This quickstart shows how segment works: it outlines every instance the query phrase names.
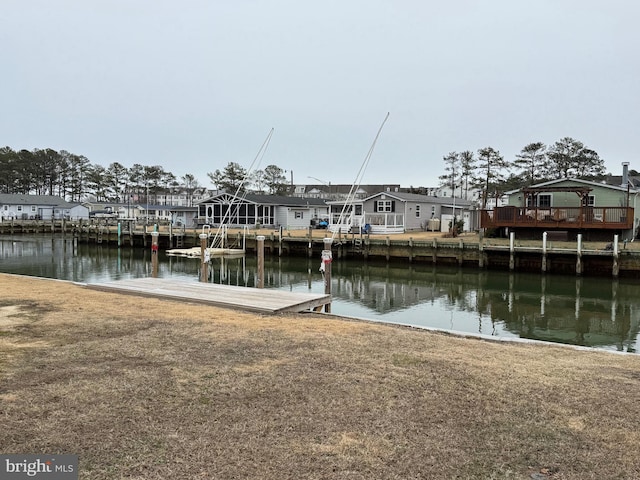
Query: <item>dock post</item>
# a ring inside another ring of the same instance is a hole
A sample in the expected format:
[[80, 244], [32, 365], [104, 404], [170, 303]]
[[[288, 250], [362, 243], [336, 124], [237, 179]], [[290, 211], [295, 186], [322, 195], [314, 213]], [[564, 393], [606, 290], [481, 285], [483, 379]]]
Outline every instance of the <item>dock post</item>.
[[547, 231], [543, 232], [542, 243], [542, 262], [541, 269], [543, 273], [546, 273], [547, 269]]
[[[323, 238], [324, 248], [322, 254], [322, 261], [321, 270], [323, 271], [324, 281], [324, 293], [331, 295], [331, 277], [332, 255], [331, 247], [332, 243], [332, 238]], [[331, 303], [329, 303], [324, 306], [326, 313], [331, 313]]]
[[151, 255], [152, 263], [152, 277], [157, 279], [158, 271], [158, 242], [159, 232], [154, 232], [150, 235], [152, 235]]
[[464, 258], [464, 245], [463, 240], [461, 237], [459, 240], [459, 251], [460, 249], [458, 260], [459, 266], [463, 266]]
[[413, 239], [414, 238], [410, 237], [408, 242], [409, 252], [409, 256], [408, 258], [410, 263], [414, 262], [413, 261]]
[[582, 234], [577, 234], [577, 250], [576, 271], [576, 275], [581, 275], [582, 273], [582, 258], [581, 260], [582, 254]]
[[510, 232], [510, 242], [509, 247], [510, 251], [509, 268], [512, 272], [515, 268], [515, 249], [514, 244], [515, 236], [515, 232]]
[[208, 235], [204, 233], [199, 234], [201, 253], [201, 261], [200, 282], [208, 282], [208, 273], [209, 253], [207, 249], [207, 243]]
[[619, 274], [619, 264], [618, 253], [619, 255], [618, 234], [614, 235], [613, 250], [613, 269], [612, 273], [614, 278], [617, 278]]
[[432, 261], [434, 265], [437, 263], [437, 238], [435, 237], [433, 238], [432, 251]]
[[386, 256], [386, 261], [389, 261], [390, 259], [390, 238], [388, 235], [386, 238], [386, 253], [385, 258]]
[[313, 231], [313, 227], [310, 226], [308, 230], [308, 258], [310, 258], [312, 257], [312, 253]]
[[256, 237], [257, 263], [257, 271], [256, 288], [264, 288], [264, 246], [265, 236], [261, 235]]
[[122, 236], [121, 222], [118, 222], [117, 225], [117, 245], [119, 249], [121, 245], [121, 234]]
[[478, 255], [479, 253], [478, 262], [478, 267], [480, 268], [484, 268], [484, 247], [483, 245], [484, 237], [482, 228], [479, 232]]
[[283, 228], [284, 227], [280, 226], [279, 231], [279, 237], [278, 252], [278, 256], [281, 257], [282, 255], [282, 250], [283, 232]]

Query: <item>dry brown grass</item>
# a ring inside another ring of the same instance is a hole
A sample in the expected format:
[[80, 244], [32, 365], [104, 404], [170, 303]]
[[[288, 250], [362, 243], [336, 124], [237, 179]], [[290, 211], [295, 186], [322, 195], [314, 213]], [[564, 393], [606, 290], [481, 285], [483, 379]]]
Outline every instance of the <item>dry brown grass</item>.
[[317, 315], [261, 316], [199, 305], [94, 291], [64, 282], [0, 275], [0, 450], [4, 453], [66, 452], [80, 455], [80, 479], [163, 479], [232, 478], [290, 479], [530, 478], [532, 472], [559, 479], [640, 478], [640, 357], [549, 346], [492, 343], [403, 328], [336, 319]]

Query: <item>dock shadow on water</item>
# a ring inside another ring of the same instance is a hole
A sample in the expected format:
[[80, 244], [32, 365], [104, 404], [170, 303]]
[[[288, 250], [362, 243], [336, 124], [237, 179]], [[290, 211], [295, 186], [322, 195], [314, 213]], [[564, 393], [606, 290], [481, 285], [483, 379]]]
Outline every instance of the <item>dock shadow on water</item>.
[[[332, 310], [334, 314], [385, 322], [506, 338], [525, 338], [635, 353], [640, 330], [640, 300], [636, 294], [640, 282], [636, 280], [517, 273], [444, 267], [427, 264], [396, 264], [338, 260], [332, 266]], [[151, 252], [144, 249], [121, 248], [73, 243], [72, 239], [44, 235], [0, 237], [0, 272], [84, 282], [95, 282], [152, 276]], [[272, 257], [265, 258], [265, 288], [322, 293], [325, 285], [319, 271], [320, 259]], [[252, 255], [237, 258], [213, 258], [209, 267], [207, 281], [254, 288], [256, 282], [256, 258]], [[199, 259], [166, 256], [161, 250], [158, 255], [158, 276], [199, 280], [200, 268]]]

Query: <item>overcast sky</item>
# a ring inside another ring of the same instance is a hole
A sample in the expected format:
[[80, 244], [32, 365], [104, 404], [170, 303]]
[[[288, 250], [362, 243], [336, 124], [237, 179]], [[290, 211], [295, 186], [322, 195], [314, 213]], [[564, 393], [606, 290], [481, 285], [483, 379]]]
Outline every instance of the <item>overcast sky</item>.
[[609, 172], [619, 173], [624, 160], [640, 171], [638, 132], [640, 124], [640, 2], [629, 0], [482, 0], [327, 0], [316, 2], [296, 0], [89, 0], [2, 0], [0, 10], [0, 143], [15, 149], [51, 148], [84, 155], [94, 164], [160, 165], [177, 176], [193, 173], [204, 186], [212, 187], [206, 174], [235, 161], [248, 169], [272, 128], [274, 132], [260, 167], [274, 164], [293, 174], [295, 183], [325, 182], [350, 184], [356, 177], [386, 114], [390, 113], [363, 178], [363, 183], [399, 183], [403, 186], [435, 186], [444, 170], [442, 158], [449, 152], [494, 147], [509, 161], [528, 143], [539, 141], [549, 144], [569, 135], [600, 154]]

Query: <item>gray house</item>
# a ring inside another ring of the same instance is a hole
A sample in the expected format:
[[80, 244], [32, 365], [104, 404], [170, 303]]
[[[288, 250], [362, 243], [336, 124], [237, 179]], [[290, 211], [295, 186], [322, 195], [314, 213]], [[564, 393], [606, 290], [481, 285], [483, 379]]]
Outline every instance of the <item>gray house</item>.
[[470, 212], [471, 202], [456, 198], [448, 198], [401, 192], [381, 192], [361, 200], [352, 202], [345, 206], [345, 202], [331, 202], [331, 213], [329, 228], [334, 231], [339, 229], [344, 232], [362, 229], [373, 234], [384, 234], [403, 233], [407, 231], [418, 230], [448, 231], [450, 222], [454, 217], [454, 211], [456, 219], [463, 219], [465, 226], [464, 230], [469, 231], [475, 228], [475, 221]]
[[4, 221], [9, 220], [40, 220], [65, 219], [85, 219], [89, 218], [89, 209], [85, 206], [79, 203], [69, 203], [60, 197], [51, 195], [0, 194], [0, 220]]
[[240, 227], [245, 226], [258, 227], [262, 226], [272, 228], [282, 227], [291, 230], [307, 228], [314, 225], [320, 220], [329, 217], [329, 206], [321, 199], [248, 194], [241, 196], [226, 193], [222, 193], [209, 198], [198, 203], [198, 224], [220, 225], [224, 224], [233, 227]]

